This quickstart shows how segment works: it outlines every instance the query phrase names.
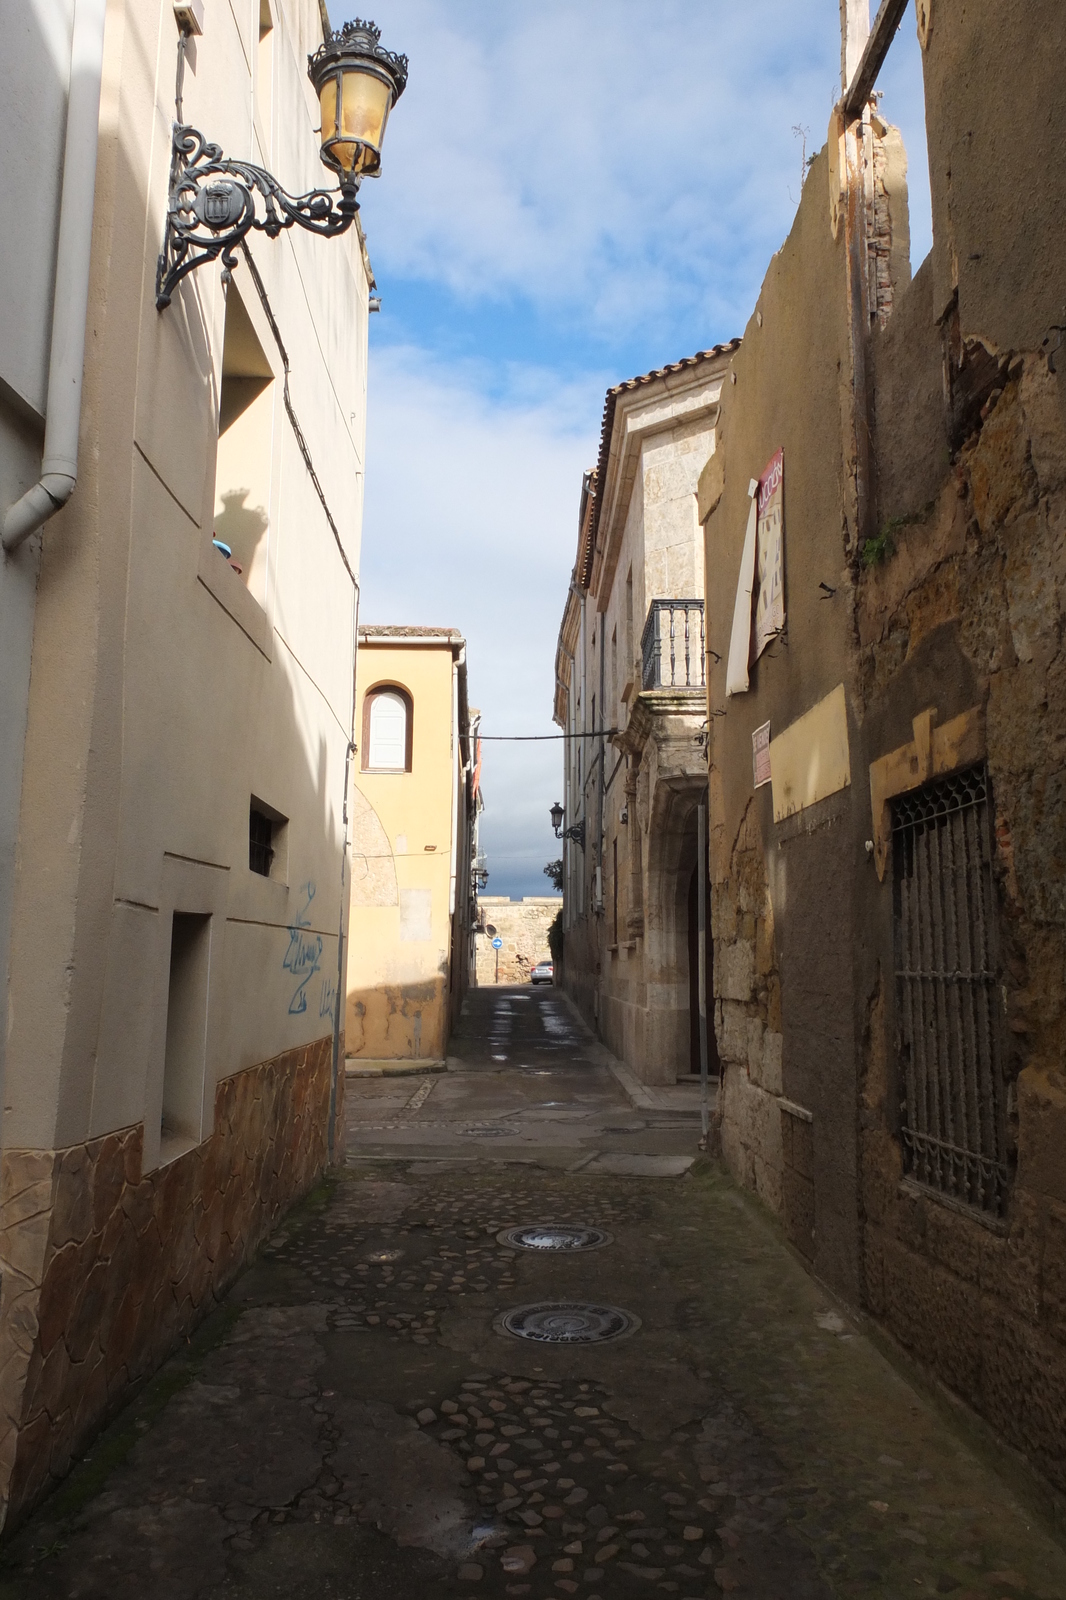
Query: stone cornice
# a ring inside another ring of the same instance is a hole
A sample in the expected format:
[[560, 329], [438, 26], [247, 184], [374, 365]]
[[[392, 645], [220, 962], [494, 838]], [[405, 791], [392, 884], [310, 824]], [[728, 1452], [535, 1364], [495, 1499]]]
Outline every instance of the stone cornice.
[[[653, 737], [660, 745], [691, 736], [688, 729], [680, 730], [670, 725], [679, 719], [705, 721], [707, 716], [706, 693], [700, 689], [667, 688], [640, 692], [633, 703], [626, 727], [612, 738], [612, 742], [629, 756], [641, 756], [649, 737]], [[704, 764], [701, 756], [698, 764]]]

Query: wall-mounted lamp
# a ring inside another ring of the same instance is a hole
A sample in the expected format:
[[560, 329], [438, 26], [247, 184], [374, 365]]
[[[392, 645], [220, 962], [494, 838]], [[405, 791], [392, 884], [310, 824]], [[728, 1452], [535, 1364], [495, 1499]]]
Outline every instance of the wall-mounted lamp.
[[[407, 83], [408, 60], [381, 47], [377, 25], [357, 18], [328, 36], [308, 61], [308, 73], [318, 95], [321, 114], [321, 160], [339, 175], [339, 189], [291, 197], [268, 171], [249, 162], [224, 157], [221, 147], [207, 142], [198, 130], [182, 122], [180, 92], [172, 142], [171, 180], [165, 234], [157, 270], [156, 307], [164, 310], [180, 280], [205, 262], [220, 258], [227, 273], [237, 264], [235, 249], [254, 228], [273, 238], [294, 224], [331, 239], [349, 229], [359, 208], [356, 197], [362, 178], [380, 174], [382, 142], [390, 111]], [[176, 7], [181, 34], [179, 76], [188, 34], [194, 31]]]
[[574, 839], [583, 850], [585, 846], [585, 819], [565, 829], [561, 829], [564, 816], [564, 807], [557, 801], [550, 809], [550, 815], [555, 836], [560, 839]]

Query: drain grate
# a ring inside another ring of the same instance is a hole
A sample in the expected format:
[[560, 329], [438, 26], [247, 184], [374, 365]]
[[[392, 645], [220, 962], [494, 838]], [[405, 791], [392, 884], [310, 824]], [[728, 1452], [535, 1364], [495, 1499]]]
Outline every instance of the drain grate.
[[494, 1324], [495, 1330], [519, 1338], [545, 1343], [567, 1345], [586, 1344], [616, 1339], [636, 1331], [640, 1326], [640, 1318], [619, 1308], [567, 1301], [551, 1301], [517, 1307], [501, 1315]]
[[499, 1233], [496, 1239], [502, 1244], [531, 1251], [550, 1252], [566, 1252], [598, 1249], [612, 1242], [612, 1235], [598, 1228], [555, 1224], [541, 1224], [509, 1228]]

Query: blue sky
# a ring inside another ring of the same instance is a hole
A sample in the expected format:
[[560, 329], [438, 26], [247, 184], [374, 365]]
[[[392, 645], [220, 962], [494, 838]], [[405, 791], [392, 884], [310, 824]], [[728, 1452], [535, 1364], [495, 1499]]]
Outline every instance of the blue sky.
[[[470, 692], [488, 734], [550, 734], [555, 642], [574, 554], [581, 472], [595, 460], [604, 392], [609, 385], [743, 332], [770, 257], [788, 233], [800, 194], [803, 156], [821, 149], [839, 82], [839, 0], [659, 0], [654, 8], [634, 0], [374, 0], [383, 44], [410, 56], [410, 82], [389, 123], [381, 180], [363, 185], [362, 214], [383, 308], [372, 321], [361, 617], [367, 622], [440, 624], [461, 628], [468, 641]], [[483, 843], [490, 871], [489, 895], [546, 893], [543, 864], [558, 853], [547, 810], [561, 792], [559, 743], [485, 745]], [[928, 194], [919, 60], [911, 5], [882, 76], [883, 114], [902, 126], [910, 157], [914, 264], [928, 249]], [[355, 10], [330, 0], [335, 26]]]

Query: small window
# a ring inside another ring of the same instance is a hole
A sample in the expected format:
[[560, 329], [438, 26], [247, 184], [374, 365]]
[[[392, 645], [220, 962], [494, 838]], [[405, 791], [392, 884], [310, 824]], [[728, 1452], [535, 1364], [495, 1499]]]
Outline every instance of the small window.
[[253, 806], [250, 810], [249, 819], [249, 869], [263, 876], [269, 877], [274, 853], [272, 845], [273, 825], [271, 819]]
[[287, 865], [286, 853], [287, 818], [253, 795], [249, 810], [249, 869], [262, 876], [285, 881]]
[[230, 283], [227, 293], [219, 404], [214, 525], [216, 548], [241, 579], [261, 605], [266, 597], [273, 459], [273, 372], [235, 283]]
[[412, 770], [412, 709], [410, 697], [396, 686], [382, 686], [368, 693], [364, 701], [363, 734], [363, 771], [403, 772]]
[[165, 1162], [200, 1142], [203, 1130], [203, 1119], [211, 916], [174, 912], [172, 922], [161, 1132], [161, 1159]]

